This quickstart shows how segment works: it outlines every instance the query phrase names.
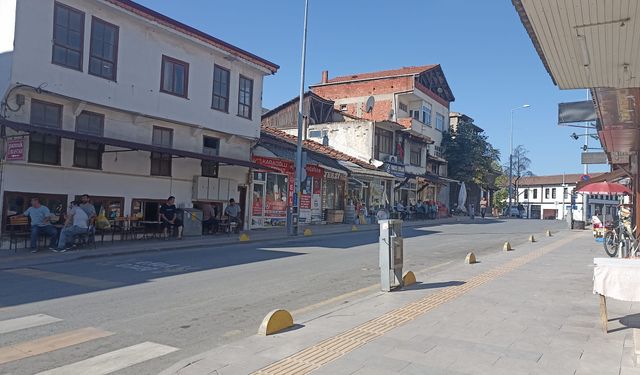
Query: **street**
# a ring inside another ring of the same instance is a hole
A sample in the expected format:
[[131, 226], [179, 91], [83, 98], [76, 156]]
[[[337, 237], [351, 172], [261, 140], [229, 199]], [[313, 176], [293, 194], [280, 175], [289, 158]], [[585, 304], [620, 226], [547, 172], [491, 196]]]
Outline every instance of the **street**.
[[[379, 292], [377, 232], [355, 232], [330, 236], [301, 238], [260, 245], [253, 243], [211, 248], [203, 247], [162, 252], [81, 260], [67, 263], [45, 264], [28, 268], [8, 268], [0, 271], [0, 281], [4, 286], [0, 295], [0, 374], [34, 374], [123, 349], [109, 363], [116, 374], [155, 374], [182, 359], [256, 333], [262, 318], [273, 308], [285, 308], [292, 312], [297, 324], [322, 311]], [[433, 274], [456, 262], [462, 262], [468, 251], [474, 251], [481, 261], [484, 254], [501, 251], [503, 242], [510, 241], [516, 250], [530, 235], [543, 236], [545, 230], [564, 230], [566, 224], [562, 221], [477, 219], [473, 222], [411, 227], [404, 230], [405, 270]], [[77, 330], [77, 335], [63, 336], [50, 345], [37, 340]], [[135, 350], [146, 353], [147, 361], [140, 363], [129, 358], [139, 355]], [[147, 346], [133, 346], [148, 342]]]

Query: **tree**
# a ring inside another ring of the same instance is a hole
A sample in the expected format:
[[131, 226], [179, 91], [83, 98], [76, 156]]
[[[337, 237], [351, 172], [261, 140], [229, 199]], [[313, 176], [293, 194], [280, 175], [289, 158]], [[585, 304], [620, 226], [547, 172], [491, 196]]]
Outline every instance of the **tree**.
[[[535, 176], [530, 170], [531, 162], [527, 155], [529, 152], [523, 145], [519, 145], [514, 148], [512, 155], [512, 164], [511, 164], [513, 180], [512, 181], [515, 201], [518, 202], [518, 188], [520, 179], [523, 177]], [[504, 169], [507, 176], [509, 175], [510, 168], [510, 164], [505, 164]]]
[[493, 187], [496, 176], [501, 173], [498, 163], [500, 159], [499, 151], [492, 146], [488, 141], [487, 136], [477, 131], [476, 126], [466, 126], [466, 124], [460, 124], [455, 133], [445, 133], [443, 137], [444, 156], [448, 162], [449, 172], [449, 177], [453, 178], [462, 182], [476, 184], [484, 189], [489, 189]]

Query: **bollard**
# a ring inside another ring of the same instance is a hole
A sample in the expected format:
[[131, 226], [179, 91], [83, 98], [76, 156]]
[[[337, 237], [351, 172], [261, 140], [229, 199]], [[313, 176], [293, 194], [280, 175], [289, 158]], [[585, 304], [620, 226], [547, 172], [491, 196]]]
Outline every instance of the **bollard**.
[[536, 242], [534, 235], [531, 235], [529, 238], [529, 242], [533, 242], [532, 243]]
[[308, 228], [304, 230], [303, 235], [306, 236], [312, 236], [312, 232], [311, 229]]
[[546, 231], [546, 236], [551, 237], [552, 235], [551, 231], [549, 230]]
[[475, 255], [473, 252], [469, 252], [466, 257], [465, 259], [465, 263], [468, 264], [473, 264], [477, 263], [477, 260]]
[[503, 251], [511, 251], [513, 250], [510, 243], [509, 242], [505, 242], [503, 246]]
[[293, 319], [291, 315], [287, 310], [281, 309], [276, 309], [267, 314], [259, 328], [258, 334], [263, 336], [270, 335], [276, 333], [293, 326]]
[[415, 274], [411, 271], [407, 271], [402, 278], [403, 284], [403, 286], [408, 286], [416, 283], [416, 279]]
[[353, 232], [358, 231], [358, 229], [356, 225], [352, 225], [351, 231]]
[[249, 235], [245, 233], [242, 233], [239, 238], [240, 243], [241, 242], [245, 242], [250, 240]]

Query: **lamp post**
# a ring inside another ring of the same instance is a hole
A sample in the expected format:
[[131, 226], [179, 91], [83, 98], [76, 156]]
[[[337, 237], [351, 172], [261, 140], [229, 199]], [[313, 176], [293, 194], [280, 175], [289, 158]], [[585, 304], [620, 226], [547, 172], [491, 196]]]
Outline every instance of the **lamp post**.
[[286, 221], [289, 225], [288, 230], [288, 235], [298, 236], [300, 198], [301, 192], [303, 163], [302, 158], [303, 123], [303, 111], [304, 89], [306, 54], [307, 29], [308, 9], [308, 0], [305, 0], [304, 17], [301, 66], [300, 81], [300, 89], [298, 115], [298, 125], [296, 154], [295, 165], [295, 177], [293, 203], [292, 209], [288, 213], [290, 219]]
[[511, 211], [513, 191], [512, 181], [513, 177], [513, 115], [516, 110], [528, 108], [531, 106], [528, 104], [524, 104], [524, 105], [511, 109], [510, 116], [510, 146], [509, 163], [510, 161], [509, 168], [509, 188], [508, 190], [509, 194], [508, 205], [508, 216], [511, 217]]

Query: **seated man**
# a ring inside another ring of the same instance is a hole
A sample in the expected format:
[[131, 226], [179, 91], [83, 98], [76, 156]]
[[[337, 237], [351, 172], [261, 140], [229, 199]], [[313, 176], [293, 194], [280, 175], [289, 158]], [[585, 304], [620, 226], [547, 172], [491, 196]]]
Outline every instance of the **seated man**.
[[209, 203], [205, 203], [202, 208], [203, 214], [203, 222], [202, 220], [203, 230], [204, 234], [208, 234], [212, 232], [214, 233], [218, 233], [218, 214], [216, 209], [213, 205]]
[[39, 198], [31, 198], [31, 206], [20, 215], [25, 216], [30, 218], [31, 230], [30, 242], [31, 252], [35, 253], [38, 251], [37, 244], [40, 233], [44, 233], [51, 238], [49, 248], [54, 250], [57, 239], [57, 229], [50, 223], [51, 213], [47, 207], [40, 204]]
[[182, 239], [182, 235], [183, 225], [182, 221], [177, 217], [177, 209], [175, 205], [175, 196], [170, 196], [167, 200], [167, 202], [161, 206], [160, 211], [160, 221], [161, 221], [165, 239], [168, 239], [167, 232], [169, 228], [173, 228], [177, 227], [178, 231], [178, 239]]
[[241, 211], [240, 206], [236, 204], [234, 198], [230, 198], [229, 205], [225, 209], [224, 214], [229, 217], [229, 223], [237, 223], [235, 230], [236, 233], [239, 233], [241, 225], [242, 225], [242, 221], [240, 217]]
[[61, 232], [57, 247], [56, 252], [64, 252], [70, 249], [72, 246], [68, 246], [67, 242], [72, 242], [74, 236], [87, 233], [89, 218], [85, 211], [80, 206], [78, 202], [72, 201], [67, 214], [65, 225]]

